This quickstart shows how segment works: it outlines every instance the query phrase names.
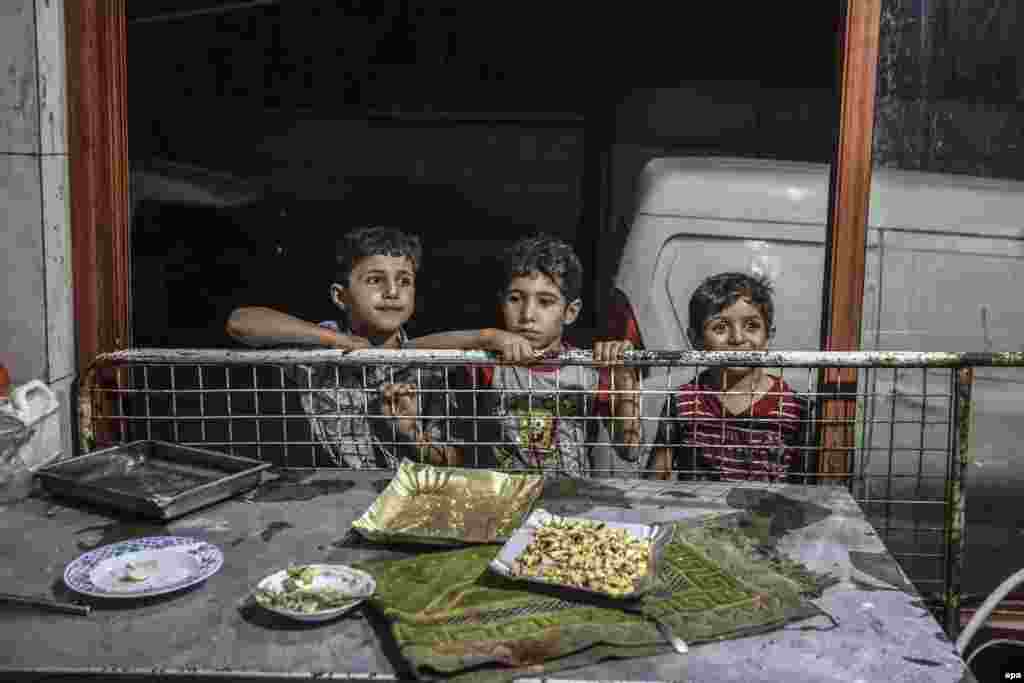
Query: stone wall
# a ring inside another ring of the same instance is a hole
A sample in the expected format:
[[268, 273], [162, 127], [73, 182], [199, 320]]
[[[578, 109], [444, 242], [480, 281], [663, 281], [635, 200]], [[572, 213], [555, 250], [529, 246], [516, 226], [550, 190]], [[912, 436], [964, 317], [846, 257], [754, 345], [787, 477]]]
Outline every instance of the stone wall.
[[0, 253], [4, 253], [4, 286], [0, 288], [0, 360], [9, 370], [15, 383], [40, 378], [55, 391], [61, 404], [59, 419], [49, 418], [32, 445], [50, 452], [58, 450], [71, 455], [71, 388], [76, 372], [71, 276], [70, 227], [68, 193], [68, 152], [66, 136], [64, 1], [7, 0], [0, 5], [0, 209], [5, 214], [0, 229]]

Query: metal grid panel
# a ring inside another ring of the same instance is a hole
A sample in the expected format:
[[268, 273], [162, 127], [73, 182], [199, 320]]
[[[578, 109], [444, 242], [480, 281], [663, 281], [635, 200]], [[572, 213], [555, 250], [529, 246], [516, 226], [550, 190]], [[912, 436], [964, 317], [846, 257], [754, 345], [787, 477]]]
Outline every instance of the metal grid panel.
[[[287, 467], [335, 467], [347, 464], [337, 453], [371, 441], [374, 455], [359, 464], [368, 467], [391, 467], [402, 457], [419, 457], [426, 442], [401, 437], [395, 420], [381, 414], [382, 390], [390, 382], [414, 384], [418, 416], [438, 426], [431, 442], [455, 449], [465, 467], [499, 467], [487, 454], [508, 442], [497, 427], [509, 418], [492, 414], [493, 405], [513, 392], [521, 403], [520, 434], [541, 435], [557, 423], [584, 425], [582, 445], [588, 455], [587, 477], [715, 479], [717, 474], [702, 465], [701, 449], [678, 448], [692, 457], [674, 459], [670, 471], [654, 472], [651, 457], [662, 429], [674, 422], [685, 431], [692, 417], [672, 417], [665, 409], [678, 390], [703, 370], [723, 366], [761, 366], [793, 388], [801, 408], [799, 438], [786, 446], [795, 455], [781, 484], [844, 483], [920, 593], [943, 607], [947, 629], [954, 623], [962, 567], [964, 480], [970, 423], [973, 366], [1023, 366], [1021, 354], [763, 352], [759, 353], [631, 352], [623, 363], [638, 370], [639, 389], [627, 392], [608, 384], [572, 382], [573, 372], [600, 373], [588, 352], [574, 352], [540, 362], [544, 375], [528, 372], [515, 392], [483, 385], [476, 369], [495, 366], [495, 357], [483, 352], [389, 351], [254, 351], [138, 349], [100, 356], [86, 375], [82, 389], [81, 446], [87, 450], [137, 439], [159, 439], [218, 450]], [[636, 398], [643, 437], [639, 446], [626, 447], [619, 443], [605, 400]], [[830, 441], [829, 451], [846, 453], [847, 468], [823, 478], [819, 461], [829, 432], [840, 434], [840, 448]], [[830, 401], [855, 405], [852, 419], [828, 418], [823, 407]], [[775, 419], [768, 415], [747, 422], [771, 428]], [[824, 381], [837, 368], [844, 370], [844, 382]], [[732, 395], [727, 400], [757, 402], [762, 396]], [[739, 418], [730, 414], [717, 418], [724, 429]], [[725, 450], [747, 448], [750, 444], [721, 442]]]

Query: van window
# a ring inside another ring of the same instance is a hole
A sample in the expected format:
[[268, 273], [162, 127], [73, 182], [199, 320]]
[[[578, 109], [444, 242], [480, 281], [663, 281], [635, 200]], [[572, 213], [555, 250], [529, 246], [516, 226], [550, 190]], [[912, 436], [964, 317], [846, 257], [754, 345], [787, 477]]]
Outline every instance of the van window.
[[[681, 348], [691, 348], [684, 335], [688, 324], [688, 308], [691, 295], [704, 278], [723, 271], [758, 272], [768, 276], [773, 282], [775, 289], [775, 318], [776, 334], [771, 348], [791, 350], [818, 350], [820, 341], [821, 297], [824, 251], [820, 244], [779, 239], [757, 239], [753, 236], [715, 237], [704, 235], [677, 235], [668, 242], [659, 259], [656, 274], [654, 300], [656, 310], [671, 310], [674, 315], [673, 323], [680, 332]], [[659, 298], [669, 305], [660, 305]]]

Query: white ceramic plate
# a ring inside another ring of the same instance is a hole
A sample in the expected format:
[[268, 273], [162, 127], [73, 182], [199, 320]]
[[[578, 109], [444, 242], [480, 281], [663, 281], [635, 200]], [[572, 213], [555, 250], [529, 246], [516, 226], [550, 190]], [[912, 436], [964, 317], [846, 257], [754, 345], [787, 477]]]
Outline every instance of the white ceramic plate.
[[218, 547], [196, 538], [164, 536], [126, 540], [93, 550], [79, 557], [67, 566], [63, 580], [69, 588], [86, 595], [105, 598], [143, 598], [174, 592], [197, 584], [217, 572], [223, 564], [223, 555]]
[[[331, 589], [341, 591], [353, 595], [352, 600], [333, 608], [310, 613], [291, 610], [261, 603], [257, 599], [257, 604], [270, 611], [299, 621], [312, 622], [320, 622], [338, 617], [346, 613], [372, 595], [376, 589], [375, 579], [366, 572], [345, 565], [335, 564], [311, 564], [300, 566], [313, 568], [318, 571], [312, 582], [312, 590]], [[273, 592], [282, 592], [283, 582], [289, 576], [285, 568], [268, 576], [258, 583], [256, 589]]]

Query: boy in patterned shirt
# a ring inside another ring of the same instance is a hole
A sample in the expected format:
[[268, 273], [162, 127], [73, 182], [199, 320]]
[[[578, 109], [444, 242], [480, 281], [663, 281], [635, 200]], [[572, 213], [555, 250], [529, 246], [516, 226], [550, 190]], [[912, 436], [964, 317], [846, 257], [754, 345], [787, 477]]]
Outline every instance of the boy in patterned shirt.
[[[704, 371], [669, 397], [652, 458], [651, 468], [658, 479], [670, 479], [672, 469], [723, 480], [783, 481], [798, 456], [802, 438], [803, 406], [784, 379], [769, 374], [761, 367], [718, 367]], [[741, 273], [722, 273], [708, 278], [697, 288], [690, 300], [688, 337], [694, 349], [709, 351], [765, 351], [774, 332], [772, 290], [767, 280]]]
[[[639, 443], [640, 432], [635, 391], [639, 381], [635, 370], [618, 364], [613, 371], [587, 366], [559, 366], [530, 365], [540, 357], [574, 350], [563, 339], [564, 328], [575, 321], [581, 310], [582, 267], [571, 246], [545, 234], [519, 240], [505, 253], [503, 261], [504, 288], [500, 293], [500, 307], [505, 329], [445, 332], [412, 340], [413, 348], [482, 349], [497, 352], [507, 364], [473, 368], [471, 384], [476, 391], [473, 414], [477, 415], [476, 441], [488, 444], [481, 452], [480, 464], [501, 469], [524, 470], [551, 475], [585, 476], [589, 468], [588, 444], [595, 441], [599, 419], [612, 418], [609, 424], [617, 449], [635, 448]], [[626, 341], [605, 341], [594, 344], [593, 360], [612, 364], [632, 346]]]
[[[396, 467], [403, 456], [435, 464], [456, 465], [460, 454], [454, 446], [448, 418], [454, 414], [454, 398], [447, 390], [445, 368], [414, 368], [406, 365], [358, 366], [319, 364], [286, 367], [287, 377], [302, 390], [300, 401], [310, 419], [314, 436], [327, 450], [334, 464], [351, 468]], [[369, 227], [350, 232], [339, 242], [336, 257], [338, 269], [329, 296], [343, 314], [341, 321], [308, 322], [269, 308], [245, 307], [234, 310], [227, 323], [227, 334], [252, 347], [282, 346], [323, 347], [351, 350], [362, 348], [408, 348], [408, 340], [402, 326], [414, 313], [416, 276], [422, 261], [422, 248], [417, 237], [391, 228]], [[395, 410], [396, 396], [412, 383], [424, 389], [419, 395], [423, 419], [410, 419]]]

